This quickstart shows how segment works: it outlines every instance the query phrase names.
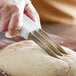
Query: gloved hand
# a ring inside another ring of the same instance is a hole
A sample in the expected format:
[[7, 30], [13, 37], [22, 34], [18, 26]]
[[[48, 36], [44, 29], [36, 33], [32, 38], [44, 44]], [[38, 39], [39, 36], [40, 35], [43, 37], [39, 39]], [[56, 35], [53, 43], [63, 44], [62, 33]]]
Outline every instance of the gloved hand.
[[24, 12], [29, 18], [30, 18], [34, 21], [38, 21], [39, 19], [38, 15], [34, 8], [29, 0], [0, 0], [0, 31], [3, 32], [7, 32], [11, 35], [9, 36], [14, 36], [18, 35], [20, 30], [20, 26], [22, 25], [22, 20]]

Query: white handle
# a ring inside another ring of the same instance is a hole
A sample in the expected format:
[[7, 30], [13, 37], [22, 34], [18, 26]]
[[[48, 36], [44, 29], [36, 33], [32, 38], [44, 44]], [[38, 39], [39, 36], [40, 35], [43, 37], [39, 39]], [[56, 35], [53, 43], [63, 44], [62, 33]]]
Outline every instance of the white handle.
[[21, 27], [21, 30], [20, 35], [26, 39], [28, 39], [29, 33], [35, 30], [40, 29], [41, 29], [41, 25], [40, 27], [39, 22], [35, 22], [30, 19], [30, 18], [25, 15], [23, 17], [23, 23]]

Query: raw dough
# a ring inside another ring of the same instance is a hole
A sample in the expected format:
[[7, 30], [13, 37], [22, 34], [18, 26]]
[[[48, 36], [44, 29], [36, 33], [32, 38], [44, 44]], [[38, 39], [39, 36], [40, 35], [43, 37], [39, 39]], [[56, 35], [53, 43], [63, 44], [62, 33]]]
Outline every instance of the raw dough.
[[[6, 72], [8, 75], [13, 76], [76, 76], [76, 72], [75, 74], [76, 68], [75, 64], [76, 62], [76, 55], [74, 51], [73, 53], [73, 51], [66, 48], [64, 48], [67, 52], [70, 55], [65, 55], [59, 59], [53, 57], [48, 55], [45, 51], [38, 46], [35, 42], [28, 40], [24, 41], [23, 41], [12, 44], [8, 46], [2, 51], [0, 53], [0, 69]], [[74, 52], [74, 57], [73, 55]]]

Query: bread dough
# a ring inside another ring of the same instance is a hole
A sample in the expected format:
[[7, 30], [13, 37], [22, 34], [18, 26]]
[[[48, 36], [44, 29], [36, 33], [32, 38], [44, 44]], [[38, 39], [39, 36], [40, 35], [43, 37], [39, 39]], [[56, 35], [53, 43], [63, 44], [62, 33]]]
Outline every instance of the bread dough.
[[[8, 75], [13, 76], [76, 76], [75, 70], [76, 72], [76, 68], [75, 64], [76, 62], [75, 55], [76, 56], [75, 52], [71, 52], [73, 51], [66, 49], [68, 48], [64, 48], [67, 52], [70, 55], [65, 55], [59, 59], [53, 57], [48, 55], [47, 53], [34, 42], [29, 40], [25, 40], [27, 41], [23, 41], [12, 44], [8, 46], [0, 52], [0, 69], [6, 72]], [[74, 53], [75, 56], [72, 55]]]
[[76, 52], [75, 52], [72, 50], [64, 47], [62, 48], [66, 50], [65, 51], [69, 54], [65, 56], [65, 55], [62, 57], [60, 57], [61, 59], [67, 62], [70, 67], [69, 76], [76, 76]]

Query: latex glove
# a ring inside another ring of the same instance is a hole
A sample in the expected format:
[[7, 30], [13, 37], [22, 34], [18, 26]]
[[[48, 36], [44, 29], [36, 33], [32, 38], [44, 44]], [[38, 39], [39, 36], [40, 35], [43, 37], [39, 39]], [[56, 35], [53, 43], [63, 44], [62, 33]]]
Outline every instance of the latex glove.
[[20, 28], [22, 26], [23, 22], [22, 23], [23, 13], [26, 15], [35, 22], [39, 24], [37, 25], [40, 25], [40, 22], [38, 14], [33, 6], [30, 1], [31, 0], [0, 0], [0, 31], [3, 32], [7, 32], [6, 35], [11, 36], [15, 36], [19, 34]]
[[27, 1], [25, 0], [0, 0], [0, 31], [3, 32], [7, 32], [12, 36], [14, 36], [18, 34], [19, 32], [19, 27], [21, 26], [22, 22], [22, 18], [25, 6]]

